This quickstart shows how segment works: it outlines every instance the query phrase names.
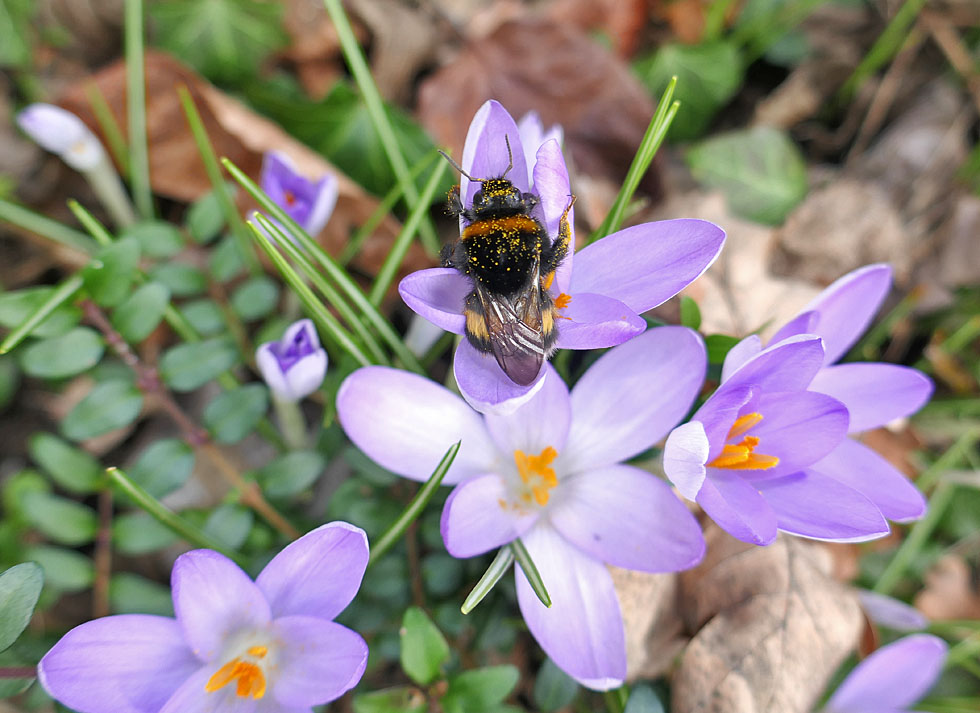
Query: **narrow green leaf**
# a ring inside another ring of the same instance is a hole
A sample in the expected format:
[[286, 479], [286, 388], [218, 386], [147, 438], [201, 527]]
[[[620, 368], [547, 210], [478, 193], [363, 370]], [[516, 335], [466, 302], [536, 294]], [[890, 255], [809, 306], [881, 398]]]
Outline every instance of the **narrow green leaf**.
[[352, 706], [355, 713], [424, 713], [428, 710], [427, 700], [424, 694], [416, 688], [404, 686], [357, 694], [353, 697]]
[[5, 200], [0, 199], [0, 220], [29, 231], [56, 243], [79, 251], [85, 254], [93, 254], [97, 249], [97, 245], [86, 235], [63, 224], [23, 207]]
[[190, 391], [200, 387], [237, 363], [239, 355], [235, 344], [226, 338], [215, 338], [190, 344], [180, 344], [166, 351], [160, 361], [160, 376], [169, 387], [177, 391]]
[[540, 574], [525, 547], [519, 538], [513, 541], [509, 546], [513, 552], [516, 562], [520, 566], [523, 573], [532, 589], [541, 602], [547, 607], [551, 607], [551, 600]]
[[216, 442], [223, 443], [236, 443], [252, 432], [267, 410], [269, 403], [268, 390], [264, 384], [252, 383], [219, 394], [208, 404], [203, 413], [203, 422]]
[[120, 172], [123, 177], [127, 177], [130, 172], [129, 166], [130, 164], [129, 153], [124, 132], [117, 122], [114, 114], [98, 84], [93, 80], [88, 80], [85, 84], [85, 95], [92, 109], [113, 158], [120, 168]]
[[96, 514], [91, 508], [70, 500], [46, 493], [34, 492], [26, 495], [22, 504], [24, 514], [32, 526], [52, 540], [60, 544], [76, 546], [91, 542], [94, 538], [98, 523]]
[[403, 669], [410, 678], [419, 685], [428, 685], [441, 675], [441, 668], [448, 660], [450, 653], [448, 644], [442, 634], [423, 610], [417, 607], [410, 607], [405, 611], [400, 632], [400, 660]]
[[491, 564], [479, 581], [467, 596], [461, 607], [461, 612], [465, 615], [470, 613], [483, 599], [510, 568], [515, 560], [514, 551], [509, 547], [501, 547]]
[[71, 440], [83, 441], [129, 424], [137, 418], [142, 407], [143, 395], [134, 385], [127, 381], [113, 380], [97, 384], [88, 395], [71, 410], [61, 425], [61, 432]]
[[36, 341], [19, 352], [20, 365], [24, 372], [34, 377], [55, 379], [69, 377], [87, 370], [99, 362], [104, 352], [105, 346], [101, 336], [92, 329], [85, 327], [78, 327], [63, 335]]
[[76, 293], [82, 288], [84, 281], [80, 275], [75, 275], [62, 282], [59, 286], [49, 293], [42, 303], [37, 306], [33, 311], [10, 332], [0, 345], [0, 354], [4, 354], [10, 351], [45, 322], [61, 307], [73, 299]]
[[29, 623], [43, 586], [43, 571], [37, 564], [29, 562], [13, 566], [0, 574], [0, 651], [7, 649], [14, 643]]
[[138, 288], [112, 312], [111, 323], [128, 343], [137, 344], [150, 335], [162, 320], [170, 303], [170, 291], [165, 285], [155, 282], [148, 282]]
[[29, 449], [32, 459], [60, 486], [72, 492], [82, 494], [94, 492], [99, 486], [103, 470], [98, 461], [87, 452], [71, 445], [50, 433], [43, 432], [35, 434], [30, 440]]
[[143, 0], [127, 0], [124, 13], [125, 37], [126, 102], [130, 159], [130, 180], [136, 206], [141, 216], [150, 219], [154, 213], [149, 170], [146, 117], [145, 87]]
[[687, 295], [680, 296], [680, 316], [682, 325], [691, 329], [698, 330], [701, 323], [701, 315], [699, 307], [696, 301]]

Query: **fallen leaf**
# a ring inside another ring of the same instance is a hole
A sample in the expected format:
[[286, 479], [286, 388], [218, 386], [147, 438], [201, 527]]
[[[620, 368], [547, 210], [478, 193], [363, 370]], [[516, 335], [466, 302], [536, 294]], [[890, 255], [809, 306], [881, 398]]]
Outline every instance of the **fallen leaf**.
[[647, 0], [556, 0], [547, 6], [547, 14], [557, 21], [573, 25], [587, 32], [601, 32], [603, 36], [609, 39], [616, 54], [623, 58], [631, 57], [636, 50], [650, 12]]
[[710, 711], [716, 713], [809, 713], [836, 668], [855, 647], [864, 621], [855, 593], [830, 577], [830, 555], [820, 545], [781, 535], [774, 544], [764, 548], [739, 542], [714, 525], [705, 532], [709, 550], [703, 564], [680, 575], [682, 614], [690, 629], [698, 631], [685, 651], [672, 684], [672, 712]]
[[[286, 0], [282, 25], [290, 38], [289, 47], [282, 53], [284, 58], [293, 64], [300, 83], [309, 95], [315, 99], [321, 99], [346, 72], [338, 36], [321, 0]], [[359, 43], [365, 39], [366, 35], [359, 23], [352, 22]]]
[[924, 588], [914, 599], [915, 606], [930, 619], [943, 620], [980, 619], [980, 590], [967, 562], [960, 555], [948, 554], [939, 559], [926, 574]]
[[682, 42], [692, 44], [699, 42], [702, 38], [706, 21], [705, 4], [702, 0], [654, 0], [654, 12], [668, 22], [675, 36]]
[[653, 574], [621, 569], [613, 567], [611, 571], [623, 616], [626, 638], [627, 662], [627, 680], [659, 678], [670, 669], [674, 660], [689, 639], [679, 613], [678, 590], [678, 574]]

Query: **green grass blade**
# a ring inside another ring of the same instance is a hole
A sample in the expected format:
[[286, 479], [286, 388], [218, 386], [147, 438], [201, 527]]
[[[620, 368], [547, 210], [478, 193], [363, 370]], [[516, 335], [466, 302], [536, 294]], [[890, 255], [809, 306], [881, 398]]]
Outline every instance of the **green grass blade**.
[[521, 567], [528, 582], [534, 592], [539, 599], [545, 606], [550, 608], [552, 602], [538, 570], [522, 542], [519, 538], [513, 541], [509, 546], [512, 551], [517, 562]]
[[484, 574], [465, 599], [461, 607], [461, 611], [464, 615], [468, 614], [481, 602], [497, 583], [509, 570], [515, 559], [514, 552], [508, 545], [499, 549], [495, 558]]
[[138, 211], [144, 219], [153, 218], [154, 210], [149, 171], [146, 118], [145, 89], [143, 0], [128, 0], [124, 3], [125, 9], [125, 28], [126, 94], [130, 159], [129, 164], [129, 177], [135, 203]]
[[16, 204], [0, 199], [0, 220], [38, 235], [59, 244], [79, 251], [86, 254], [93, 254], [97, 249], [97, 245], [85, 234], [64, 225]]
[[0, 355], [6, 354], [13, 349], [25, 339], [31, 331], [61, 305], [73, 298], [78, 291], [83, 287], [84, 281], [82, 277], [76, 274], [70, 277], [59, 285], [46, 301], [22, 323], [10, 332], [0, 345]]
[[129, 152], [125, 137], [104, 95], [98, 85], [93, 81], [88, 81], [85, 87], [85, 93], [91, 107], [105, 137], [110, 151], [116, 162], [120, 167], [122, 175], [126, 177], [130, 176], [130, 161]]
[[85, 208], [76, 199], [69, 199], [67, 203], [69, 208], [80, 222], [93, 237], [99, 246], [103, 247], [115, 242], [112, 234]]

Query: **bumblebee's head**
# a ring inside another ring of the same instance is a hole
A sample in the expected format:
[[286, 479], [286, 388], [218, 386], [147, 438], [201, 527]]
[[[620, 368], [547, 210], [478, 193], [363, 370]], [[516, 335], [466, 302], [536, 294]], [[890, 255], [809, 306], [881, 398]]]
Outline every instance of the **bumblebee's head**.
[[519, 212], [530, 208], [527, 204], [527, 196], [504, 177], [481, 180], [481, 189], [473, 196], [472, 208], [477, 211], [487, 209], [496, 211]]

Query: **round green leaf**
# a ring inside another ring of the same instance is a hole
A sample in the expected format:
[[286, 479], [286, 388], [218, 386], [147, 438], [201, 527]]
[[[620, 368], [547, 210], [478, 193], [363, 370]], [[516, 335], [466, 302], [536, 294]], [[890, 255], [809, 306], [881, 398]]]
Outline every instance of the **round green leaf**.
[[313, 451], [293, 451], [274, 460], [259, 470], [256, 474], [257, 479], [266, 495], [271, 498], [282, 498], [294, 495], [309, 487], [319, 476], [325, 468], [325, 462], [321, 455]]
[[30, 562], [16, 565], [0, 574], [0, 652], [13, 644], [27, 626], [31, 618], [43, 585], [43, 571], [39, 565]]
[[114, 614], [149, 614], [161, 616], [174, 617], [173, 606], [170, 588], [135, 574], [125, 573], [113, 574], [110, 580], [109, 589], [110, 606]]
[[224, 392], [215, 397], [204, 410], [203, 421], [215, 440], [222, 443], [233, 443], [239, 441], [250, 433], [268, 409], [268, 390], [263, 384], [253, 383]]
[[214, 510], [208, 517], [204, 525], [203, 530], [206, 534], [226, 545], [229, 549], [236, 550], [243, 544], [254, 523], [254, 516], [252, 510], [239, 505], [231, 504], [223, 504]]
[[220, 333], [226, 329], [224, 317], [219, 306], [211, 299], [203, 298], [182, 306], [181, 310], [184, 316], [192, 325], [196, 331], [205, 336], [212, 336]]
[[265, 316], [274, 310], [278, 302], [279, 290], [277, 283], [265, 275], [258, 275], [242, 283], [234, 292], [231, 297], [231, 305], [235, 312], [245, 321], [252, 321]]
[[50, 433], [43, 432], [34, 435], [30, 441], [30, 454], [33, 459], [54, 481], [67, 490], [80, 494], [93, 492], [99, 485], [103, 471], [102, 466], [92, 455], [71, 445]]
[[236, 346], [229, 339], [216, 338], [199, 342], [183, 344], [173, 347], [164, 354], [160, 362], [160, 374], [164, 381], [175, 391], [191, 391], [205, 384], [236, 364], [238, 360], [238, 352]]
[[130, 424], [137, 418], [142, 407], [143, 395], [133, 384], [123, 381], [112, 380], [97, 384], [82, 401], [75, 406], [61, 424], [61, 433], [71, 440], [82, 441]]
[[144, 512], [138, 511], [130, 513], [126, 513], [115, 518], [112, 525], [112, 537], [114, 546], [119, 552], [132, 555], [139, 555], [159, 550], [174, 543], [178, 538], [172, 531]]
[[170, 290], [164, 285], [153, 281], [141, 286], [113, 311], [111, 322], [114, 328], [130, 343], [137, 343], [148, 337], [162, 319], [170, 300]]
[[465, 671], [450, 678], [448, 690], [442, 701], [442, 706], [445, 713], [474, 713], [478, 711], [488, 711], [503, 701], [511, 692], [521, 678], [518, 669], [512, 665], [499, 665]]
[[123, 238], [102, 249], [82, 271], [86, 286], [91, 296], [98, 304], [109, 307], [120, 304], [126, 297], [135, 278], [140, 258], [140, 244], [135, 238]]
[[217, 196], [213, 191], [210, 191], [191, 205], [187, 212], [185, 224], [192, 238], [197, 242], [203, 244], [215, 238], [225, 224], [224, 214]]
[[648, 685], [640, 684], [634, 688], [630, 695], [625, 708], [624, 713], [664, 713], [665, 709], [663, 704], [654, 691]]
[[164, 439], [154, 443], [147, 448], [128, 472], [131, 478], [153, 496], [159, 498], [172, 492], [183, 485], [191, 475], [195, 460], [194, 451], [185, 443], [176, 439]]
[[579, 689], [578, 683], [559, 668], [548, 658], [543, 663], [535, 680], [533, 691], [533, 701], [536, 707], [543, 713], [552, 713], [570, 705], [574, 699]]
[[220, 241], [212, 252], [209, 258], [209, 268], [212, 278], [222, 283], [227, 282], [241, 273], [245, 267], [237, 241], [230, 234]]
[[730, 335], [718, 334], [715, 334], [706, 336], [705, 341], [709, 364], [722, 364], [729, 351], [738, 343], [739, 339]]
[[[51, 296], [56, 288], [50, 287], [36, 287], [0, 294], [0, 326], [10, 329], [17, 327], [38, 310]], [[51, 337], [63, 334], [76, 325], [81, 320], [81, 309], [67, 304], [62, 304], [31, 331], [30, 335], [36, 337]]]
[[63, 378], [83, 372], [98, 363], [104, 352], [104, 343], [101, 336], [93, 330], [86, 327], [77, 327], [60, 336], [48, 338], [35, 342], [19, 352], [20, 367], [27, 373], [38, 378]]
[[80, 503], [46, 493], [30, 493], [25, 496], [23, 503], [23, 512], [30, 524], [52, 540], [61, 544], [72, 545], [86, 544], [94, 539], [98, 524], [97, 516], [92, 509]]
[[419, 685], [428, 685], [441, 675], [441, 667], [448, 660], [450, 651], [446, 640], [425, 612], [419, 607], [410, 607], [405, 612], [400, 633], [401, 648], [400, 659], [402, 667], [408, 676]]
[[200, 270], [190, 265], [174, 262], [168, 262], [154, 266], [149, 272], [151, 279], [164, 285], [168, 288], [173, 296], [186, 297], [199, 294], [207, 289], [207, 276]]
[[64, 592], [78, 591], [90, 587], [94, 579], [94, 567], [92, 561], [87, 557], [77, 552], [58, 547], [38, 546], [27, 549], [24, 558], [32, 560], [41, 566], [44, 573], [45, 584], [52, 589]]
[[[398, 687], [358, 694], [353, 697], [353, 713], [424, 713], [428, 708], [427, 700], [424, 694], [414, 687]], [[372, 643], [372, 653], [375, 647]]]
[[146, 221], [128, 227], [122, 232], [121, 237], [132, 237], [138, 242], [144, 255], [153, 258], [166, 258], [178, 254], [184, 247], [184, 241], [179, 230], [169, 223], [161, 221]]
[[696, 330], [700, 327], [701, 321], [701, 315], [699, 307], [695, 300], [686, 295], [682, 295], [680, 299], [680, 316], [682, 325], [691, 329]]

